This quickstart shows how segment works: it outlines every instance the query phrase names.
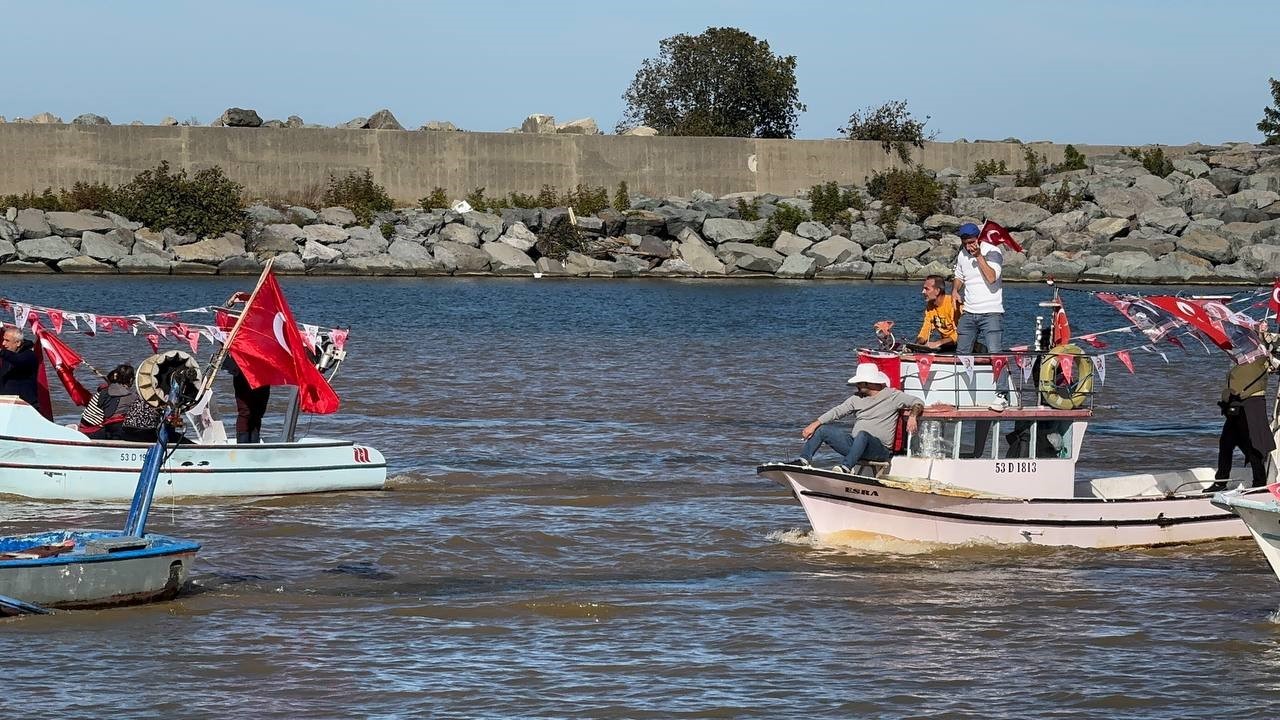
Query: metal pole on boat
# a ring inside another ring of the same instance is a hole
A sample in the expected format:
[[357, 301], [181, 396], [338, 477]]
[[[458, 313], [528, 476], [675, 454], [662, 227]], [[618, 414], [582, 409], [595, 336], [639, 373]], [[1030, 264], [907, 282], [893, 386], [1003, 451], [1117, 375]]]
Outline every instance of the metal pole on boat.
[[37, 604], [31, 603], [7, 596], [0, 595], [0, 615], [43, 614], [50, 614], [51, 611]]
[[[202, 383], [198, 397], [202, 397], [211, 390], [216, 374], [224, 362], [229, 351], [230, 346], [235, 336], [240, 329], [245, 317], [246, 312], [241, 313], [222, 346], [211, 362]], [[251, 306], [272, 268], [274, 258], [269, 258], [266, 263], [256, 285], [245, 304], [246, 311]]]
[[148, 452], [138, 481], [124, 528], [124, 535], [136, 537], [143, 537], [145, 533], [145, 525], [153, 499], [159, 471], [163, 461], [168, 439], [168, 421], [167, 416], [162, 421], [158, 430], [157, 441]]

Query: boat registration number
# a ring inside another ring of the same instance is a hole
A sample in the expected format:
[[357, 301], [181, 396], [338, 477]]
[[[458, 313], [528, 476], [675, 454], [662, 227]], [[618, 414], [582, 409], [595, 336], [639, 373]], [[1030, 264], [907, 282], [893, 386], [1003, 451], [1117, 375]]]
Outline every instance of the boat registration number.
[[995, 462], [995, 473], [1034, 473], [1037, 469], [1035, 461], [1018, 461], [1016, 462]]
[[120, 461], [125, 462], [136, 462], [141, 461], [145, 462], [148, 452], [149, 451], [136, 452], [136, 451], [129, 452], [120, 452]]

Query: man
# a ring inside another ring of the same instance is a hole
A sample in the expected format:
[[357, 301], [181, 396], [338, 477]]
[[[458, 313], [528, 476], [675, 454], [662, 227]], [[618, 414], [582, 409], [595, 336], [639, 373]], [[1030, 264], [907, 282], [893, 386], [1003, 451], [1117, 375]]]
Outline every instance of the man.
[[1220, 434], [1218, 464], [1214, 482], [1205, 492], [1225, 491], [1231, 471], [1234, 450], [1239, 447], [1251, 469], [1253, 487], [1265, 486], [1267, 478], [1267, 459], [1276, 447], [1269, 423], [1266, 396], [1268, 373], [1268, 358], [1264, 357], [1248, 363], [1233, 365], [1227, 375], [1227, 386], [1223, 391], [1219, 405], [1224, 416], [1224, 423]]
[[[847, 382], [857, 388], [857, 392], [842, 403], [824, 413], [802, 430], [802, 436], [806, 441], [802, 455], [791, 463], [809, 467], [815, 454], [824, 442], [843, 457], [843, 464], [832, 468], [838, 472], [849, 472], [863, 461], [888, 461], [891, 457], [897, 423], [901, 410], [910, 408], [907, 424], [907, 432], [915, 432], [918, 418], [923, 411], [921, 400], [889, 386], [889, 378], [872, 363], [859, 363], [854, 376]], [[856, 421], [851, 430], [828, 424], [854, 414]]]
[[[924, 281], [921, 292], [926, 304], [923, 323], [915, 341], [916, 345], [942, 352], [948, 352], [955, 349], [957, 341], [956, 319], [959, 314], [959, 307], [951, 296], [947, 295], [945, 280], [941, 275], [930, 275]], [[937, 339], [932, 338], [936, 332]]]
[[39, 408], [37, 382], [39, 362], [34, 351], [34, 343], [26, 339], [20, 329], [6, 325], [0, 344], [0, 361], [3, 361], [3, 367], [0, 371], [0, 395], [15, 395], [33, 407]]
[[[1003, 256], [999, 246], [979, 241], [980, 230], [974, 223], [965, 223], [957, 231], [963, 243], [955, 264], [955, 279], [952, 291], [952, 301], [964, 309], [957, 323], [956, 354], [971, 355], [980, 332], [988, 353], [999, 353], [1002, 349], [1003, 312], [1001, 273]], [[1000, 412], [1008, 407], [1008, 400], [1004, 393], [1000, 393], [989, 407]]]
[[234, 396], [237, 408], [236, 430], [237, 444], [255, 444], [261, 442], [260, 438], [262, 422], [270, 397], [270, 386], [252, 388], [233, 358], [229, 354], [223, 365], [232, 376]]

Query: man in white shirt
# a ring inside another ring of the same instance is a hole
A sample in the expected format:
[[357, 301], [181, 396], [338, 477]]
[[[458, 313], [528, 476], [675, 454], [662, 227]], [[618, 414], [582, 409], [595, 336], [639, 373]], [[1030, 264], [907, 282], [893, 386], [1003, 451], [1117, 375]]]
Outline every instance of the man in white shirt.
[[[955, 279], [952, 291], [952, 301], [963, 307], [957, 326], [957, 355], [972, 354], [975, 342], [980, 332], [988, 353], [999, 353], [1002, 349], [1003, 309], [1001, 275], [1003, 256], [999, 246], [979, 241], [980, 231], [976, 224], [966, 222], [957, 230], [963, 244], [955, 264]], [[1001, 393], [991, 405], [992, 410], [1005, 410], [1008, 406], [1008, 399]]]

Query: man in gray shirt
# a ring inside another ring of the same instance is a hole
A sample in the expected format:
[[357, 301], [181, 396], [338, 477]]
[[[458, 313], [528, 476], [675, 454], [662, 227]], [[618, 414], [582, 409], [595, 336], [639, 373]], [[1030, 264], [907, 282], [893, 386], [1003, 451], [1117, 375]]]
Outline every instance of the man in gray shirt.
[[[824, 442], [844, 457], [843, 464], [832, 469], [839, 472], [851, 472], [862, 460], [885, 461], [890, 459], [898, 420], [901, 410], [909, 408], [911, 412], [907, 420], [907, 431], [915, 433], [917, 419], [923, 411], [923, 401], [889, 386], [889, 378], [872, 363], [860, 363], [854, 375], [848, 382], [858, 388], [857, 393], [822, 415], [803, 429], [802, 435], [806, 440], [802, 455], [791, 463], [809, 467], [815, 454]], [[856, 420], [851, 430], [827, 424], [854, 414]]]

